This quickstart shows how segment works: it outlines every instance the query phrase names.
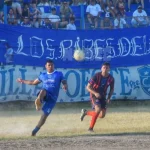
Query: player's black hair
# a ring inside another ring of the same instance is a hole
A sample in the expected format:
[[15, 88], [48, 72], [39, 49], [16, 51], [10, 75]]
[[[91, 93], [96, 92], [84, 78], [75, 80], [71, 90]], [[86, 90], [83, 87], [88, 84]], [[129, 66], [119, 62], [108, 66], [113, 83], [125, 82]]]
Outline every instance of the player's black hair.
[[101, 65], [103, 66], [106, 65], [104, 66], [109, 66], [110, 68], [110, 63], [109, 62], [105, 62]]
[[54, 61], [50, 59], [47, 59], [46, 61], [46, 65], [48, 63], [53, 63], [54, 65]]

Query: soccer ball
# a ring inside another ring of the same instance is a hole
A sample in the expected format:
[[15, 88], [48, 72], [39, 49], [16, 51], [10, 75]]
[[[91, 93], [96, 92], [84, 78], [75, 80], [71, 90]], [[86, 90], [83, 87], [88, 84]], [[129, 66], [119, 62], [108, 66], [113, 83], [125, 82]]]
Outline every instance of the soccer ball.
[[74, 53], [74, 58], [76, 61], [80, 61], [84, 60], [85, 56], [85, 54], [82, 50], [78, 49], [79, 50], [75, 50]]

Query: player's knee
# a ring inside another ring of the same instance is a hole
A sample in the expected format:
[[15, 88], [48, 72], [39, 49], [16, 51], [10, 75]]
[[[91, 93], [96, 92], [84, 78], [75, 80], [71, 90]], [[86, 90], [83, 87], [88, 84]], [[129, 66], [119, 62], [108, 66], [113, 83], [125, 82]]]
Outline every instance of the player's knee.
[[41, 95], [46, 95], [46, 90], [45, 89], [41, 89], [39, 93]]
[[45, 93], [47, 91], [45, 89], [41, 89], [40, 92], [41, 93]]
[[106, 117], [105, 116], [105, 114], [101, 114], [97, 117], [102, 118]]
[[107, 111], [103, 110], [102, 110], [99, 115], [99, 118], [104, 118], [106, 113], [105, 112]]

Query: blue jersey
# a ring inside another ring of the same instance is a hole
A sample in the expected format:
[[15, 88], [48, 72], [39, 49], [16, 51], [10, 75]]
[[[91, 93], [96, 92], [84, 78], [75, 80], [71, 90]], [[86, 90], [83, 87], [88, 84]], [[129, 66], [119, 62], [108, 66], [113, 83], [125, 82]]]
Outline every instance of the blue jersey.
[[56, 101], [58, 97], [60, 86], [62, 80], [64, 80], [64, 78], [62, 72], [58, 71], [55, 71], [51, 73], [41, 73], [38, 78], [38, 80], [42, 82], [43, 83], [43, 87], [42, 88], [44, 89], [51, 95], [52, 99]]

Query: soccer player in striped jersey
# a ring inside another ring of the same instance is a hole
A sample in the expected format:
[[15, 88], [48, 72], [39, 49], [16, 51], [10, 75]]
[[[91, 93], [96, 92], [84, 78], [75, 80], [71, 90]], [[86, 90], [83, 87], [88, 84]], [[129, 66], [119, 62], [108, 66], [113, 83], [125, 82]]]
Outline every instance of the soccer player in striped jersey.
[[[94, 126], [96, 122], [97, 118], [104, 118], [106, 113], [106, 107], [107, 103], [110, 103], [110, 99], [113, 93], [114, 89], [114, 79], [110, 73], [109, 75], [110, 68], [110, 64], [108, 62], [104, 62], [101, 68], [101, 72], [96, 73], [89, 81], [87, 87], [88, 92], [90, 92], [90, 96], [92, 105], [92, 107], [94, 110], [95, 111], [90, 111], [83, 109], [81, 110], [81, 114], [80, 118], [82, 122], [84, 118], [87, 115], [92, 117], [89, 128], [89, 131], [93, 131]], [[110, 85], [110, 90], [108, 94], [107, 99], [106, 96], [107, 88], [109, 87]]]

